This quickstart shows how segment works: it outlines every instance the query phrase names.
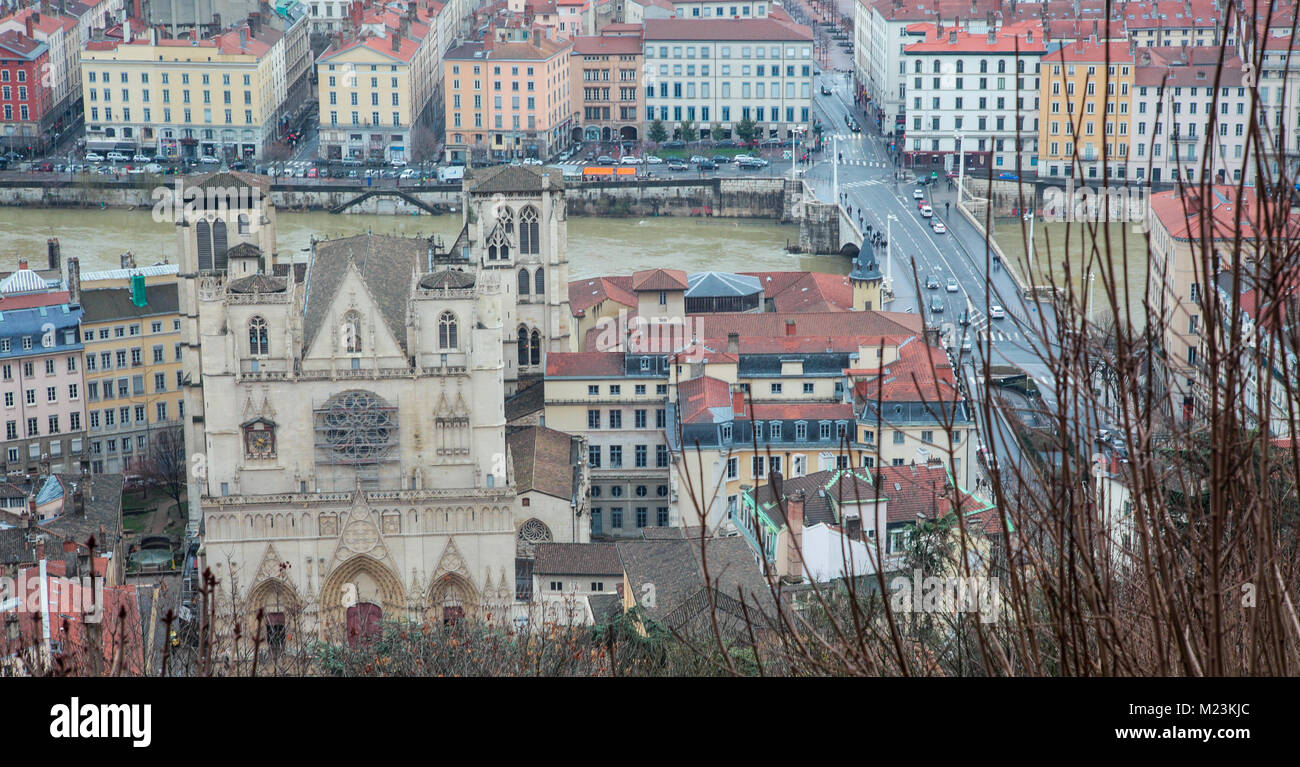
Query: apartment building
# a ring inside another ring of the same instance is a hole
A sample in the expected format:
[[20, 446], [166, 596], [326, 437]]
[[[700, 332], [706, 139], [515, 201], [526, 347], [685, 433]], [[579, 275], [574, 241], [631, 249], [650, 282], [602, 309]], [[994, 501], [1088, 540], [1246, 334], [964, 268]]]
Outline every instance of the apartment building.
[[76, 469], [83, 450], [86, 414], [82, 392], [83, 349], [77, 327], [83, 313], [76, 295], [31, 271], [24, 258], [16, 271], [0, 283], [0, 379], [5, 427], [3, 449], [3, 469], [11, 472], [60, 471]]
[[259, 14], [252, 14], [248, 21], [203, 40], [195, 30], [178, 40], [160, 37], [157, 29], [150, 29], [147, 36], [132, 38], [128, 27], [123, 40], [90, 41], [82, 55], [82, 82], [87, 150], [155, 153], [168, 158], [213, 157], [226, 160], [258, 158], [268, 142], [277, 138], [280, 119], [295, 108], [290, 95], [305, 93], [299, 83], [308, 71], [298, 38], [307, 32], [301, 21], [269, 22]]
[[1246, 158], [1246, 134], [1253, 109], [1250, 88], [1245, 86], [1241, 61], [1234, 56], [1225, 57], [1220, 67], [1220, 48], [1183, 46], [1168, 48], [1136, 48], [1137, 61], [1130, 133], [1133, 139], [1129, 175], [1139, 180], [1148, 179], [1153, 182], [1201, 182], [1203, 173], [1213, 183], [1254, 183], [1254, 166]]
[[662, 121], [675, 138], [681, 138], [684, 125], [697, 130], [700, 138], [722, 139], [730, 137], [740, 121], [753, 121], [760, 137], [789, 139], [809, 123], [814, 65], [812, 31], [807, 27], [792, 22], [786, 14], [769, 12], [765, 18], [692, 18], [648, 19], [645, 23], [645, 122]]
[[1074, 177], [1091, 181], [1105, 179], [1120, 180], [1129, 178], [1132, 107], [1136, 61], [1129, 44], [1121, 42], [1097, 43], [1085, 41], [1053, 48], [1043, 57], [1042, 66], [1038, 146], [1039, 150], [1038, 173], [1040, 177]]
[[341, 159], [407, 161], [413, 158], [416, 127], [429, 124], [437, 90], [438, 46], [431, 12], [412, 3], [405, 5], [402, 13], [382, 8], [363, 11], [358, 3], [353, 6], [357, 34], [337, 37], [317, 62], [321, 157], [334, 160]]
[[45, 150], [48, 145], [50, 124], [54, 116], [51, 92], [46, 76], [50, 59], [50, 46], [21, 32], [6, 30], [0, 32], [0, 126], [5, 149], [18, 151], [28, 156]]
[[482, 42], [468, 42], [449, 51], [443, 63], [445, 90], [445, 149], [447, 162], [462, 163], [474, 156], [498, 159], [549, 158], [569, 142], [574, 119], [570, 56], [572, 41], [533, 35], [528, 29], [489, 29]]
[[768, 16], [768, 10], [780, 4], [764, 0], [670, 0], [673, 8], [678, 18], [764, 18]]
[[92, 473], [115, 472], [131, 473], [148, 461], [154, 438], [169, 428], [179, 434], [184, 415], [181, 329], [176, 281], [146, 286], [144, 275], [139, 275], [131, 287], [88, 289], [82, 292], [83, 315], [81, 330], [85, 353], [85, 394], [90, 462]]
[[47, 76], [42, 80], [49, 88], [50, 113], [49, 130], [60, 131], [72, 122], [72, 111], [80, 96], [79, 67], [73, 68], [73, 59], [79, 60], [79, 38], [77, 34], [77, 21], [75, 17], [51, 11], [50, 4], [25, 8], [0, 18], [0, 33], [12, 31], [45, 44], [48, 48], [48, 68], [42, 73]]
[[[1125, 2], [1118, 9], [1131, 40], [1141, 47], [1214, 47], [1220, 45], [1223, 38], [1223, 22], [1219, 4], [1214, 0], [1153, 0], [1149, 2]], [[1227, 45], [1234, 44], [1229, 37]]]
[[571, 90], [575, 121], [570, 138], [574, 141], [638, 140], [641, 136], [641, 79], [643, 60], [641, 29], [637, 27], [624, 31], [624, 25], [613, 25], [615, 29], [606, 28], [600, 35], [574, 37], [570, 60], [572, 79]]
[[1256, 107], [1261, 125], [1261, 133], [1270, 136], [1273, 143], [1263, 161], [1273, 179], [1284, 173], [1286, 178], [1295, 178], [1300, 170], [1300, 111], [1295, 106], [1300, 103], [1300, 42], [1294, 39], [1292, 23], [1284, 18], [1272, 18], [1273, 27], [1268, 27], [1268, 12], [1263, 5], [1257, 16], [1248, 12], [1234, 14], [1240, 47], [1240, 59], [1245, 62], [1257, 62], [1258, 100]]
[[944, 170], [957, 171], [957, 152], [964, 153], [966, 171], [976, 173], [991, 166], [998, 171], [1030, 168], [1037, 153], [1040, 59], [1047, 52], [1040, 23], [1020, 22], [980, 34], [933, 24], [920, 24], [909, 27], [909, 36], [921, 33], [924, 38], [903, 47], [907, 86], [906, 163], [926, 173], [942, 165]]

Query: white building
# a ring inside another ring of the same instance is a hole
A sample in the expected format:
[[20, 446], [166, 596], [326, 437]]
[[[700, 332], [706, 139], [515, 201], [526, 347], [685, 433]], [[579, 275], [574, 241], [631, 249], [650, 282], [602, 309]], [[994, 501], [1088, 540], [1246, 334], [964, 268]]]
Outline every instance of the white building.
[[789, 138], [810, 120], [814, 64], [812, 30], [790, 20], [783, 13], [762, 18], [697, 20], [692, 18], [648, 19], [645, 23], [646, 124], [661, 119], [671, 134], [680, 138], [682, 122], [692, 123], [702, 138], [730, 138], [737, 124], [746, 119], [756, 122], [759, 138]]
[[957, 171], [956, 152], [964, 149], [967, 172], [992, 167], [1001, 170], [1029, 169], [1037, 152], [1039, 93], [1039, 59], [1046, 51], [1041, 28], [1037, 22], [1023, 22], [981, 33], [929, 24], [912, 25], [907, 38], [920, 38], [904, 46], [906, 139], [909, 166], [931, 170], [943, 162], [945, 170]]

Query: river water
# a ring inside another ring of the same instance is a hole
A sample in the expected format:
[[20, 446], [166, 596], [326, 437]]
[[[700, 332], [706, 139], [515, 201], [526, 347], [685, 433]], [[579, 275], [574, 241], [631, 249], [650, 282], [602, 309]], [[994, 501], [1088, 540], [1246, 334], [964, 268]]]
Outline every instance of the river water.
[[[836, 256], [809, 256], [786, 253], [785, 245], [798, 240], [798, 226], [746, 220], [660, 217], [648, 219], [571, 217], [568, 222], [570, 278], [575, 280], [599, 275], [627, 274], [640, 269], [665, 267], [694, 272], [712, 270], [733, 272], [770, 270], [813, 271], [841, 274], [849, 272], [849, 260]], [[83, 272], [118, 268], [122, 252], [134, 252], [138, 266], [177, 259], [178, 250], [174, 225], [154, 221], [151, 212], [114, 209], [43, 209], [0, 207], [0, 270], [13, 270], [21, 256], [37, 268], [46, 264], [46, 238], [58, 236], [64, 258], [79, 256]], [[449, 245], [458, 233], [462, 222], [460, 214], [437, 216], [346, 215], [281, 212], [277, 214], [277, 240], [280, 254], [294, 253], [294, 260], [306, 260], [312, 236], [322, 239], [365, 232], [414, 236], [439, 233]]]

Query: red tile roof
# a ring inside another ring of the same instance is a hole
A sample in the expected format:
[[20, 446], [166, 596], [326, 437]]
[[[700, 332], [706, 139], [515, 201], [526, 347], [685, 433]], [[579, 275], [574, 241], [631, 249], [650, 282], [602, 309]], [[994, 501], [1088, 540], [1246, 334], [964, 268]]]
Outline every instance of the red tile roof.
[[660, 269], [643, 270], [635, 272], [632, 277], [632, 291], [650, 290], [654, 291], [663, 290], [686, 290], [689, 286], [686, 272], [682, 270], [658, 268]]
[[789, 402], [783, 403], [753, 404], [753, 420], [852, 420], [856, 417], [852, 405], [848, 403]]
[[[1152, 214], [1169, 232], [1171, 237], [1178, 240], [1202, 239], [1205, 235], [1217, 240], [1233, 240], [1239, 236], [1244, 240], [1254, 240], [1261, 235], [1257, 227], [1262, 221], [1265, 236], [1272, 237], [1284, 232], [1288, 239], [1300, 239], [1300, 216], [1290, 215], [1286, 225], [1280, 224], [1279, 211], [1274, 203], [1259, 197], [1253, 187], [1239, 187], [1227, 185], [1211, 186], [1207, 202], [1203, 205], [1198, 198], [1200, 187], [1188, 191], [1184, 199], [1177, 190], [1151, 195], [1149, 203]], [[1208, 206], [1212, 220], [1206, 220], [1205, 214]]]
[[1128, 42], [1115, 42], [1097, 43], [1082, 40], [1066, 45], [1059, 49], [1046, 54], [1043, 59], [1044, 66], [1056, 63], [1107, 63], [1118, 64], [1134, 62], [1134, 55], [1130, 50]]
[[732, 396], [729, 384], [723, 380], [706, 376], [701, 376], [680, 383], [677, 387], [678, 403], [682, 423], [711, 423], [715, 420], [710, 408], [730, 408], [732, 404]]
[[899, 343], [922, 332], [921, 315], [889, 312], [836, 311], [802, 313], [772, 312], [751, 314], [737, 313], [690, 315], [700, 340], [714, 349], [726, 349], [729, 333], [738, 333], [740, 353], [776, 353], [788, 351], [856, 351], [859, 346], [874, 345], [884, 340], [888, 343]]
[[571, 313], [584, 312], [608, 299], [634, 309], [637, 305], [636, 296], [631, 292], [632, 276], [614, 276], [572, 281], [568, 287]]
[[939, 29], [937, 24], [919, 24], [908, 27], [908, 32], [919, 31], [924, 32], [924, 40], [904, 46], [905, 54], [965, 54], [972, 53], [1013, 55], [1019, 53], [1027, 55], [1040, 54], [1046, 51], [1041, 23], [1034, 21], [1020, 21], [1003, 27], [997, 31], [991, 44], [987, 34], [977, 34], [954, 28]]
[[853, 287], [846, 276], [812, 272], [747, 272], [741, 274], [757, 277], [764, 288], [764, 296], [773, 300], [774, 309], [778, 312], [808, 313], [814, 312], [852, 311]]
[[579, 55], [615, 55], [642, 54], [642, 41], [639, 36], [627, 35], [597, 35], [593, 36], [579, 36], [573, 39], [573, 53]]
[[546, 377], [561, 377], [578, 378], [604, 376], [623, 376], [625, 371], [624, 356], [621, 352], [550, 352], [547, 356]]
[[886, 518], [889, 523], [905, 522], [914, 523], [919, 519], [933, 520], [945, 518], [956, 509], [958, 504], [963, 515], [980, 512], [979, 520], [987, 533], [996, 531], [999, 527], [990, 530], [988, 522], [997, 523], [998, 516], [995, 512], [986, 519], [983, 515], [994, 510], [990, 505], [955, 487], [949, 487], [951, 479], [945, 466], [938, 461], [925, 464], [913, 464], [901, 466], [882, 466], [876, 470], [878, 498], [886, 500]]
[[736, 19], [717, 18], [709, 19], [685, 18], [645, 19], [645, 39], [663, 41], [677, 40], [690, 41], [741, 41], [754, 42], [783, 41], [812, 43], [812, 30], [808, 27], [776, 18], [775, 13], [772, 17]]
[[938, 347], [928, 345], [920, 338], [914, 338], [899, 348], [899, 359], [879, 369], [855, 369], [847, 372], [855, 381], [854, 392], [859, 402], [918, 402], [935, 403], [960, 401], [962, 397], [956, 386], [952, 366], [944, 350]]

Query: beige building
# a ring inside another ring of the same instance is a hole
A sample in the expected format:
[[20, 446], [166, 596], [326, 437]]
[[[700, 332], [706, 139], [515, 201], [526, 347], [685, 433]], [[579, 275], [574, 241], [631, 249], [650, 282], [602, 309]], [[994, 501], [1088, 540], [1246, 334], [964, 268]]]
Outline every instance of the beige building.
[[163, 157], [195, 159], [209, 157], [228, 160], [258, 158], [268, 142], [279, 138], [279, 120], [293, 110], [304, 92], [300, 84], [307, 71], [311, 55], [305, 47], [306, 24], [269, 23], [255, 13], [247, 22], [204, 40], [196, 32], [179, 39], [161, 38], [155, 28], [145, 37], [88, 42], [82, 54], [82, 83], [87, 150], [155, 153]]
[[320, 128], [320, 156], [325, 159], [404, 161], [414, 159], [413, 134], [417, 127], [431, 122], [440, 71], [436, 26], [430, 11], [410, 3], [402, 14], [381, 7], [354, 12], [357, 33], [338, 37], [316, 62]]
[[608, 141], [621, 139], [634, 140], [639, 139], [642, 113], [641, 87], [642, 53], [641, 26], [611, 25], [598, 35], [574, 37], [570, 60], [572, 81], [571, 90], [575, 121], [571, 138], [575, 141]]

